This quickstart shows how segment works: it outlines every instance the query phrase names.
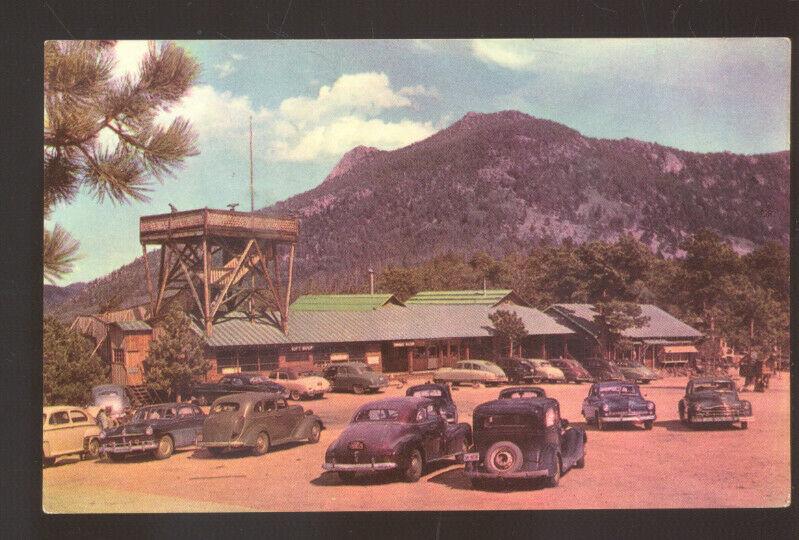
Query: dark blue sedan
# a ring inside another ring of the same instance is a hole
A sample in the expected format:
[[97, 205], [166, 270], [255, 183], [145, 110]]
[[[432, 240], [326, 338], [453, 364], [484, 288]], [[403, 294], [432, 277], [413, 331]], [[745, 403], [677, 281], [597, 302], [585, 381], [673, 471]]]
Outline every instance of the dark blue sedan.
[[606, 381], [593, 384], [582, 405], [582, 414], [588, 424], [594, 423], [599, 430], [603, 430], [609, 423], [643, 423], [644, 429], [651, 429], [656, 418], [655, 404], [651, 401], [644, 399], [637, 384], [615, 381]]
[[196, 445], [197, 438], [202, 432], [203, 423], [206, 416], [198, 405], [187, 403], [168, 403], [143, 407], [136, 412], [130, 423], [100, 432], [101, 452], [113, 461], [120, 461], [129, 455], [147, 453], [158, 459], [165, 459], [171, 456], [175, 449]]

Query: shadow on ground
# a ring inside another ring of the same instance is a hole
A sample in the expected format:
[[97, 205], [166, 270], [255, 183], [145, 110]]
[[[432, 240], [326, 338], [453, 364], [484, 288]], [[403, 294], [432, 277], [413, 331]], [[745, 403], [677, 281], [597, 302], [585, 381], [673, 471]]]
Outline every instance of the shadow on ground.
[[[245, 457], [251, 457], [255, 455], [252, 452], [251, 448], [246, 447], [242, 448], [228, 449], [219, 455], [215, 455], [205, 448], [196, 448], [188, 458], [194, 460], [215, 460], [238, 459]], [[302, 441], [298, 441], [270, 447], [268, 454], [279, 453], [304, 445], [309, 443]]]
[[698, 432], [705, 431], [729, 431], [740, 430], [741, 428], [735, 425], [719, 423], [703, 423], [691, 425], [684, 424], [678, 420], [668, 420], [664, 421], [656, 421], [654, 424], [655, 427], [663, 427], [669, 431], [680, 432], [690, 432], [694, 431]]

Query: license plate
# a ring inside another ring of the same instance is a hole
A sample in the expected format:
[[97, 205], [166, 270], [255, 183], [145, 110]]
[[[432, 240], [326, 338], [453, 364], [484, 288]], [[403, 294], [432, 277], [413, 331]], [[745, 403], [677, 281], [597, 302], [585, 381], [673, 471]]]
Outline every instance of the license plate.
[[479, 461], [479, 453], [466, 453], [464, 454], [463, 455], [463, 461], [466, 462], [474, 462]]

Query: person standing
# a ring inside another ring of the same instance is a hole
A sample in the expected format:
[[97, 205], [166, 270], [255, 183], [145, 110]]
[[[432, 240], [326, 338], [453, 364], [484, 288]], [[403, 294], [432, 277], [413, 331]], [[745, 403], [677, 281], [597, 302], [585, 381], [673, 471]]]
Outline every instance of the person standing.
[[99, 411], [97, 416], [96, 421], [101, 430], [109, 429], [113, 426], [113, 422], [110, 416], [112, 411], [112, 407], [110, 405], [103, 408]]

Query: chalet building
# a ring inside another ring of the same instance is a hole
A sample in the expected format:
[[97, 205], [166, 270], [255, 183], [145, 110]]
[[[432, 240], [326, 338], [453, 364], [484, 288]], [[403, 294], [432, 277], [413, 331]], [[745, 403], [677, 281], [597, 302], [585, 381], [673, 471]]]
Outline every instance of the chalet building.
[[207, 338], [208, 356], [213, 365], [209, 377], [218, 377], [225, 373], [240, 371], [261, 371], [287, 366], [298, 370], [311, 369], [316, 365], [339, 361], [358, 360], [384, 372], [410, 372], [454, 365], [460, 359], [479, 358], [490, 359], [506, 353], [494, 334], [488, 315], [499, 308], [513, 311], [522, 319], [529, 334], [513, 353], [533, 357], [545, 357], [562, 354], [568, 337], [574, 332], [528, 304], [511, 290], [481, 290], [477, 291], [429, 291], [420, 293], [403, 303], [389, 294], [337, 295], [315, 295], [299, 297], [290, 307], [290, 323], [285, 335], [273, 317], [251, 318], [244, 314], [232, 314], [215, 323], [211, 336]]
[[[633, 343], [632, 357], [642, 362], [649, 367], [662, 367], [672, 365], [684, 365], [694, 361], [698, 354], [697, 344], [705, 337], [702, 333], [657, 307], [649, 304], [640, 304], [642, 315], [648, 317], [648, 322], [639, 328], [631, 328], [624, 331], [622, 335]], [[545, 313], [551, 316], [559, 323], [573, 330], [575, 334], [567, 339], [568, 354], [579, 360], [601, 355], [599, 324], [595, 320], [597, 313], [591, 304], [554, 304], [546, 309]]]

